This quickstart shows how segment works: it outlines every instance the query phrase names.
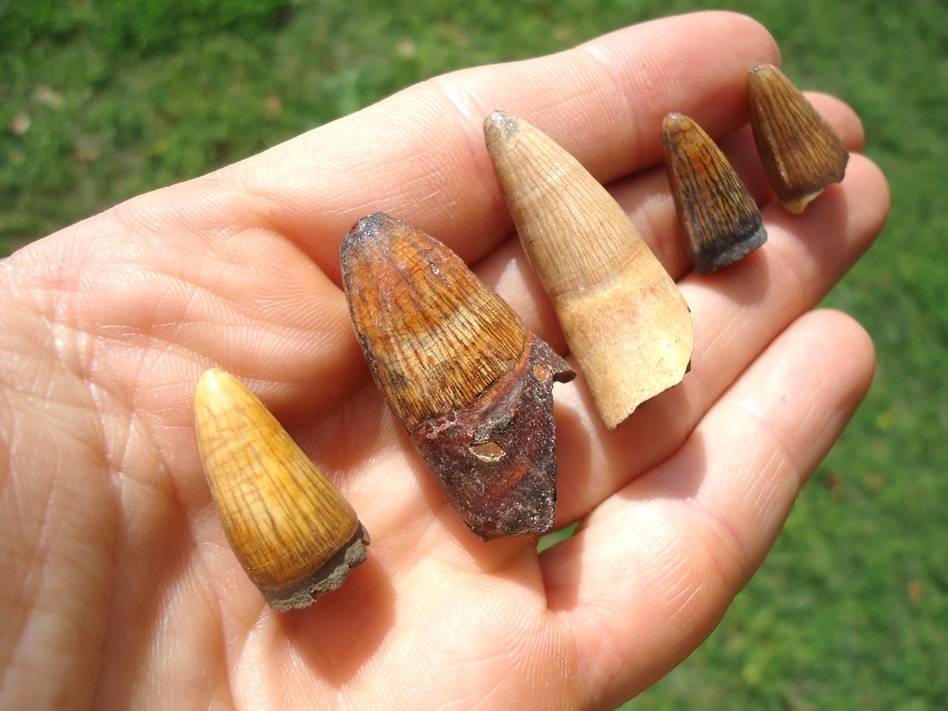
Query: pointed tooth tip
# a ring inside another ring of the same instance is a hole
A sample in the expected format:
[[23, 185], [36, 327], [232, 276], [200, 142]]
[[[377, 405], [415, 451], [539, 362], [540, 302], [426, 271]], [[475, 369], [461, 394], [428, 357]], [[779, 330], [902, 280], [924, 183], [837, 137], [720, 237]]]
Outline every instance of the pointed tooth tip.
[[233, 379], [233, 377], [225, 371], [215, 366], [204, 371], [200, 377], [197, 386], [199, 390], [209, 391], [214, 390], [218, 390], [222, 388], [227, 379]]
[[380, 210], [358, 219], [352, 228], [353, 232], [370, 232], [377, 231], [387, 224], [398, 219]]
[[764, 63], [758, 63], [749, 68], [747, 78], [751, 87], [755, 87], [759, 90], [764, 90], [764, 87], [776, 83], [790, 83], [789, 79], [782, 71], [772, 64]]
[[663, 138], [667, 141], [680, 142], [684, 133], [696, 130], [703, 132], [699, 125], [693, 119], [686, 115], [679, 112], [670, 112], [664, 118], [662, 122], [662, 128]]
[[365, 216], [357, 220], [352, 226], [341, 242], [340, 249], [343, 254], [355, 244], [374, 237], [383, 231], [384, 227], [397, 219], [386, 213], [380, 211]]
[[[236, 390], [244, 388], [243, 384], [231, 374], [217, 367], [213, 367], [204, 371], [200, 377], [196, 386], [194, 400], [195, 406], [198, 411], [205, 409], [212, 403], [220, 403], [233, 395]], [[219, 410], [219, 404], [214, 408]]]
[[202, 373], [195, 388], [194, 400], [195, 412], [198, 419], [199, 434], [204, 433], [205, 428], [213, 429], [206, 420], [219, 417], [229, 412], [235, 412], [242, 417], [247, 415], [247, 401], [257, 402], [261, 408], [264, 407], [255, 394], [238, 378], [229, 372], [217, 367], [212, 367]]
[[387, 213], [379, 211], [363, 217], [354, 223], [340, 244], [340, 258], [342, 270], [344, 290], [359, 288], [359, 284], [373, 283], [386, 279], [380, 268], [389, 262], [391, 254], [400, 250], [399, 243], [405, 239], [411, 240], [411, 225]]
[[516, 117], [509, 113], [501, 110], [494, 110], [485, 118], [485, 125], [500, 126], [507, 124], [515, 123], [518, 121]]
[[503, 111], [495, 110], [484, 120], [484, 131], [489, 149], [493, 141], [504, 139], [509, 139], [510, 136], [522, 130], [523, 123], [520, 119], [513, 115]]
[[752, 65], [748, 70], [748, 74], [753, 78], [754, 77], [763, 78], [767, 76], [779, 75], [783, 76], [783, 72], [777, 67], [770, 63], [763, 62]]

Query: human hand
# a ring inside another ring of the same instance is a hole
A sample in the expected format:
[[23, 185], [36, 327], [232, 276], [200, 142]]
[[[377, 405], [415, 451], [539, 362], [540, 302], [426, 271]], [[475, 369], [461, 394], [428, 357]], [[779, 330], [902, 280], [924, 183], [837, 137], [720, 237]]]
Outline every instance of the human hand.
[[[0, 436], [7, 453], [0, 471], [1, 707], [142, 707], [381, 708], [610, 708], [665, 675], [709, 634], [771, 547], [800, 488], [840, 433], [868, 386], [875, 361], [864, 330], [843, 314], [810, 310], [869, 245], [884, 223], [889, 198], [883, 177], [868, 160], [854, 152], [844, 182], [827, 190], [802, 216], [787, 215], [766, 191], [746, 124], [746, 70], [754, 63], [779, 61], [767, 31], [744, 17], [708, 12], [638, 25], [549, 58], [468, 70], [434, 79], [212, 175], [145, 195], [20, 250], [0, 266]], [[340, 287], [339, 242], [356, 219], [379, 210], [409, 221], [454, 248], [558, 352], [566, 349], [551, 309], [523, 257], [483, 145], [482, 120], [492, 109], [510, 110], [552, 136], [610, 188], [679, 285], [692, 310], [695, 333], [694, 365], [682, 384], [645, 405], [615, 432], [602, 427], [581, 379], [555, 388], [559, 469], [557, 526], [581, 520], [575, 536], [539, 554], [530, 537], [482, 542], [450, 510], [369, 377]], [[229, 370], [252, 388], [350, 500], [373, 537], [367, 560], [342, 587], [303, 611], [279, 615], [268, 608], [227, 547], [198, 459], [191, 407], [197, 377], [210, 365]], [[719, 141], [761, 204], [770, 240], [745, 261], [704, 278], [689, 272], [661, 162], [660, 118], [671, 109], [691, 115]], [[850, 108], [827, 96], [810, 97], [856, 153], [863, 145], [862, 127]]]

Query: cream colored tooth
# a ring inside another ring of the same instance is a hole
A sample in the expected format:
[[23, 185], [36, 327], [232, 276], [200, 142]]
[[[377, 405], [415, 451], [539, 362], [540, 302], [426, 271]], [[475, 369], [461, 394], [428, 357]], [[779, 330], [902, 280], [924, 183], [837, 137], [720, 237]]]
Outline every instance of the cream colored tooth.
[[791, 213], [798, 214], [829, 185], [843, 179], [849, 155], [839, 135], [804, 96], [780, 70], [770, 64], [758, 64], [751, 68], [748, 75], [748, 90], [752, 130], [766, 178], [784, 207]]
[[354, 567], [364, 562], [369, 537], [350, 504], [309, 459], [257, 397], [231, 375], [219, 369], [210, 369], [202, 375], [195, 394], [195, 420], [202, 463], [227, 537], [242, 567], [273, 608], [281, 611], [309, 606], [323, 593], [339, 588]]
[[647, 246], [625, 212], [576, 159], [546, 135], [519, 118], [497, 111], [487, 117], [484, 128], [487, 148], [527, 255], [552, 301], [568, 343], [588, 383], [600, 415], [608, 428], [615, 428], [643, 402], [680, 382], [689, 368], [694, 339], [689, 308], [675, 284]]

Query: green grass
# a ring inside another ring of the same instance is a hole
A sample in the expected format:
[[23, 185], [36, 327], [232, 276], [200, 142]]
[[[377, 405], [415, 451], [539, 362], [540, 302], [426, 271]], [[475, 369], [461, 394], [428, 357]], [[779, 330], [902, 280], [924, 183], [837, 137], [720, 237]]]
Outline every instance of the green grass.
[[[870, 330], [880, 355], [877, 381], [855, 420], [804, 492], [771, 556], [706, 644], [659, 684], [626, 706], [630, 709], [943, 709], [948, 693], [948, 449], [942, 445], [948, 422], [948, 302], [948, 260], [942, 259], [948, 214], [942, 194], [948, 184], [948, 10], [941, 0], [890, 3], [874, 0], [793, 2], [761, 0], [716, 4], [750, 13], [769, 26], [781, 44], [788, 73], [801, 85], [832, 92], [848, 100], [865, 119], [870, 153], [890, 177], [895, 201], [891, 221], [880, 243], [825, 301], [856, 316]], [[577, 0], [519, 3], [491, 0], [458, 4], [435, 0], [393, 0], [225, 2], [77, 2], [0, 0], [0, 251], [4, 252], [137, 193], [206, 172], [356, 109], [419, 79], [457, 67], [551, 52], [624, 24], [709, 5], [699, 2]]]

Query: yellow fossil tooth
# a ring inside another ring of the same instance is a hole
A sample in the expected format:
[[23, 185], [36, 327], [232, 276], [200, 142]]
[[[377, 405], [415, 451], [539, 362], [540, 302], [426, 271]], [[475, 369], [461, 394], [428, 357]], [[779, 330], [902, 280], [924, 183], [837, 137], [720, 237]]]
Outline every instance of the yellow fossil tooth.
[[551, 300], [571, 350], [587, 380], [601, 418], [610, 429], [618, 426], [643, 402], [680, 382], [689, 368], [694, 339], [689, 308], [675, 284], [647, 246], [625, 212], [576, 159], [546, 135], [519, 118], [497, 110], [486, 119], [484, 128], [487, 147], [524, 249]]
[[692, 119], [679, 113], [669, 113], [663, 121], [663, 143], [666, 167], [686, 248], [697, 271], [704, 274], [737, 261], [765, 243], [767, 235], [757, 205], [724, 155], [707, 133]]
[[369, 536], [350, 504], [309, 459], [257, 397], [234, 377], [220, 369], [209, 369], [202, 375], [195, 394], [195, 419], [202, 464], [228, 540], [244, 570], [274, 609], [281, 611], [309, 606], [323, 593], [339, 588], [354, 567], [364, 562]]
[[752, 130], [767, 180], [783, 205], [790, 213], [798, 214], [829, 185], [843, 179], [849, 155], [839, 135], [835, 130], [781, 71], [769, 64], [757, 64], [749, 70], [748, 87]]

